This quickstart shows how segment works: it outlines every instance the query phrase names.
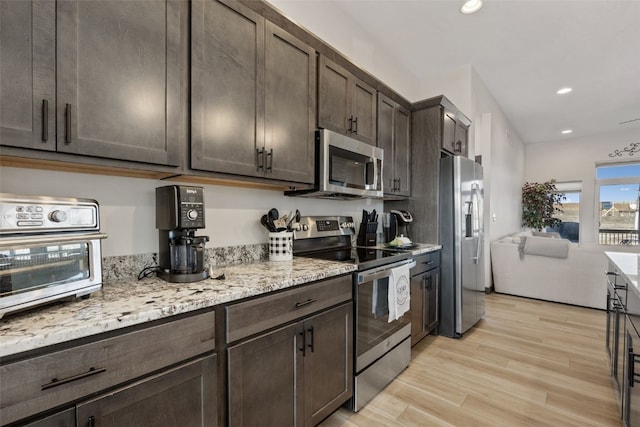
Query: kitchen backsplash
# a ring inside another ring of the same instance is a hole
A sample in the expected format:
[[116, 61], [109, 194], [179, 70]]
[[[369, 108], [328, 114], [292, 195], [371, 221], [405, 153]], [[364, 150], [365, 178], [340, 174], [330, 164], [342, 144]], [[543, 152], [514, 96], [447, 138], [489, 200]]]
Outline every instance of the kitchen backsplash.
[[[225, 247], [207, 248], [205, 252], [205, 267], [211, 267], [242, 263], [249, 263], [268, 259], [267, 244], [253, 244], [251, 245], [245, 245]], [[141, 271], [147, 267], [156, 265], [154, 258], [155, 253], [149, 253], [137, 255], [103, 257], [103, 282], [110, 282], [123, 279], [129, 279], [133, 277], [138, 277]]]

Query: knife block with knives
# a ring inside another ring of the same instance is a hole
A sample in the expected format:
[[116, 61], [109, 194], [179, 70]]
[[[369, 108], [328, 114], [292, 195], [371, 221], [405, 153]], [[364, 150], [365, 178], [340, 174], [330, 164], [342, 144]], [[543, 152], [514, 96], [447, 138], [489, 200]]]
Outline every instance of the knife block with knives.
[[362, 222], [360, 223], [359, 232], [357, 238], [357, 246], [375, 246], [377, 243], [378, 216], [375, 209], [370, 213], [363, 209], [363, 213]]

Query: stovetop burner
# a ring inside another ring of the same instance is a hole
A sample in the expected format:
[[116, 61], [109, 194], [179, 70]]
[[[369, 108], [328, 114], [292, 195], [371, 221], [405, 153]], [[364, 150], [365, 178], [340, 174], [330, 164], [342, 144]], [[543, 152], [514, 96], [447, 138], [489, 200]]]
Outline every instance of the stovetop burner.
[[320, 259], [331, 260], [356, 264], [358, 271], [370, 269], [410, 258], [411, 253], [395, 250], [389, 250], [372, 247], [352, 246], [351, 241], [356, 232], [352, 217], [327, 216], [325, 217], [304, 217], [300, 219], [299, 228], [295, 233], [294, 248], [294, 255]]

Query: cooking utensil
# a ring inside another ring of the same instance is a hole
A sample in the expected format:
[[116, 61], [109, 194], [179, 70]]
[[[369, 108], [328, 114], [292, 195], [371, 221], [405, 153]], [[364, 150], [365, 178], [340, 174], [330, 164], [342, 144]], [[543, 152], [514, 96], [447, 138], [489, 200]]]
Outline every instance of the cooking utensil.
[[273, 224], [269, 219], [267, 215], [263, 215], [260, 221], [261, 223], [267, 230], [271, 232], [275, 232], [276, 230]]

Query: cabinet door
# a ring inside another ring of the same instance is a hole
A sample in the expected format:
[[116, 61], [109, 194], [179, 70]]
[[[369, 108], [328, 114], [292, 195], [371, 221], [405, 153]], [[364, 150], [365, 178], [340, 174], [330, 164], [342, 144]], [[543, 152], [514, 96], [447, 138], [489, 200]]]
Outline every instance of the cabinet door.
[[372, 87], [352, 76], [353, 81], [352, 88], [353, 93], [352, 108], [353, 122], [351, 136], [359, 140], [374, 146], [376, 145], [376, 113], [377, 109], [376, 90]]
[[455, 136], [456, 122], [454, 116], [448, 112], [443, 109], [443, 124], [442, 145], [442, 149], [454, 154], [456, 153], [455, 140]]
[[425, 278], [424, 310], [424, 327], [427, 334], [434, 330], [438, 326], [439, 320], [439, 299], [440, 277], [440, 269], [429, 270]]
[[397, 195], [410, 196], [411, 192], [411, 182], [410, 157], [411, 153], [410, 140], [410, 112], [402, 107], [397, 106], [395, 113], [394, 130], [395, 134], [394, 139], [394, 144], [395, 176], [397, 180]]
[[353, 371], [353, 322], [352, 317], [353, 307], [351, 302], [325, 312], [304, 321], [306, 350], [304, 359], [305, 411], [305, 426], [314, 426], [337, 409], [353, 395], [352, 375]]
[[383, 180], [383, 188], [385, 194], [395, 194], [396, 186], [395, 164], [394, 157], [394, 141], [395, 113], [396, 103], [380, 93], [378, 95], [378, 105], [377, 114], [378, 118], [377, 135], [377, 147], [384, 149]]
[[75, 408], [69, 408], [69, 409], [58, 412], [54, 414], [38, 420], [28, 423], [22, 427], [76, 427], [76, 415]]
[[318, 63], [319, 71], [318, 100], [318, 127], [325, 128], [347, 135], [351, 132], [353, 115], [351, 111], [351, 92], [350, 88], [351, 80], [351, 75], [348, 71], [324, 57], [320, 54]]
[[314, 183], [314, 159], [315, 147], [314, 143], [316, 92], [316, 59], [315, 50], [280, 28], [267, 21], [266, 30], [265, 61], [265, 150], [267, 158], [267, 177], [277, 179], [305, 183]]
[[210, 356], [140, 381], [123, 388], [78, 405], [77, 406], [77, 426], [123, 427], [152, 426], [177, 427], [197, 427], [217, 425], [216, 368], [216, 356]]
[[53, 151], [56, 147], [55, 122], [55, 2], [51, 0], [36, 0], [32, 1], [0, 1], [0, 51], [4, 60], [0, 60], [0, 144], [4, 145]]
[[419, 275], [412, 277], [410, 283], [410, 301], [411, 323], [411, 344], [412, 346], [419, 342], [426, 335], [425, 328], [425, 280], [427, 272]]
[[296, 400], [296, 393], [303, 389], [302, 376], [299, 371], [302, 367], [302, 352], [304, 343], [300, 324], [294, 324], [257, 337], [228, 348], [228, 386], [229, 426], [291, 426], [302, 425], [302, 420], [298, 419], [298, 414], [302, 414], [302, 406]]
[[98, 0], [94, 1], [72, 0], [57, 1], [57, 149], [62, 152], [167, 165], [180, 165], [181, 115], [181, 33], [184, 27], [181, 23], [181, 10], [184, 3], [169, 0], [123, 1]]
[[636, 362], [640, 352], [640, 340], [633, 327], [627, 328], [625, 359], [627, 368], [625, 378], [625, 391], [623, 397], [624, 401], [622, 405], [623, 409], [623, 419], [627, 427], [636, 426], [640, 425], [640, 381], [638, 381], [638, 373], [640, 366], [637, 366]]
[[468, 156], [468, 131], [466, 127], [457, 122], [455, 132], [455, 149], [457, 154], [464, 156]]
[[195, 169], [252, 176], [264, 175], [262, 155], [258, 155], [257, 150], [262, 150], [264, 142], [264, 104], [263, 100], [264, 82], [264, 18], [237, 2], [213, 0], [196, 0], [192, 2], [191, 29], [191, 167]]

